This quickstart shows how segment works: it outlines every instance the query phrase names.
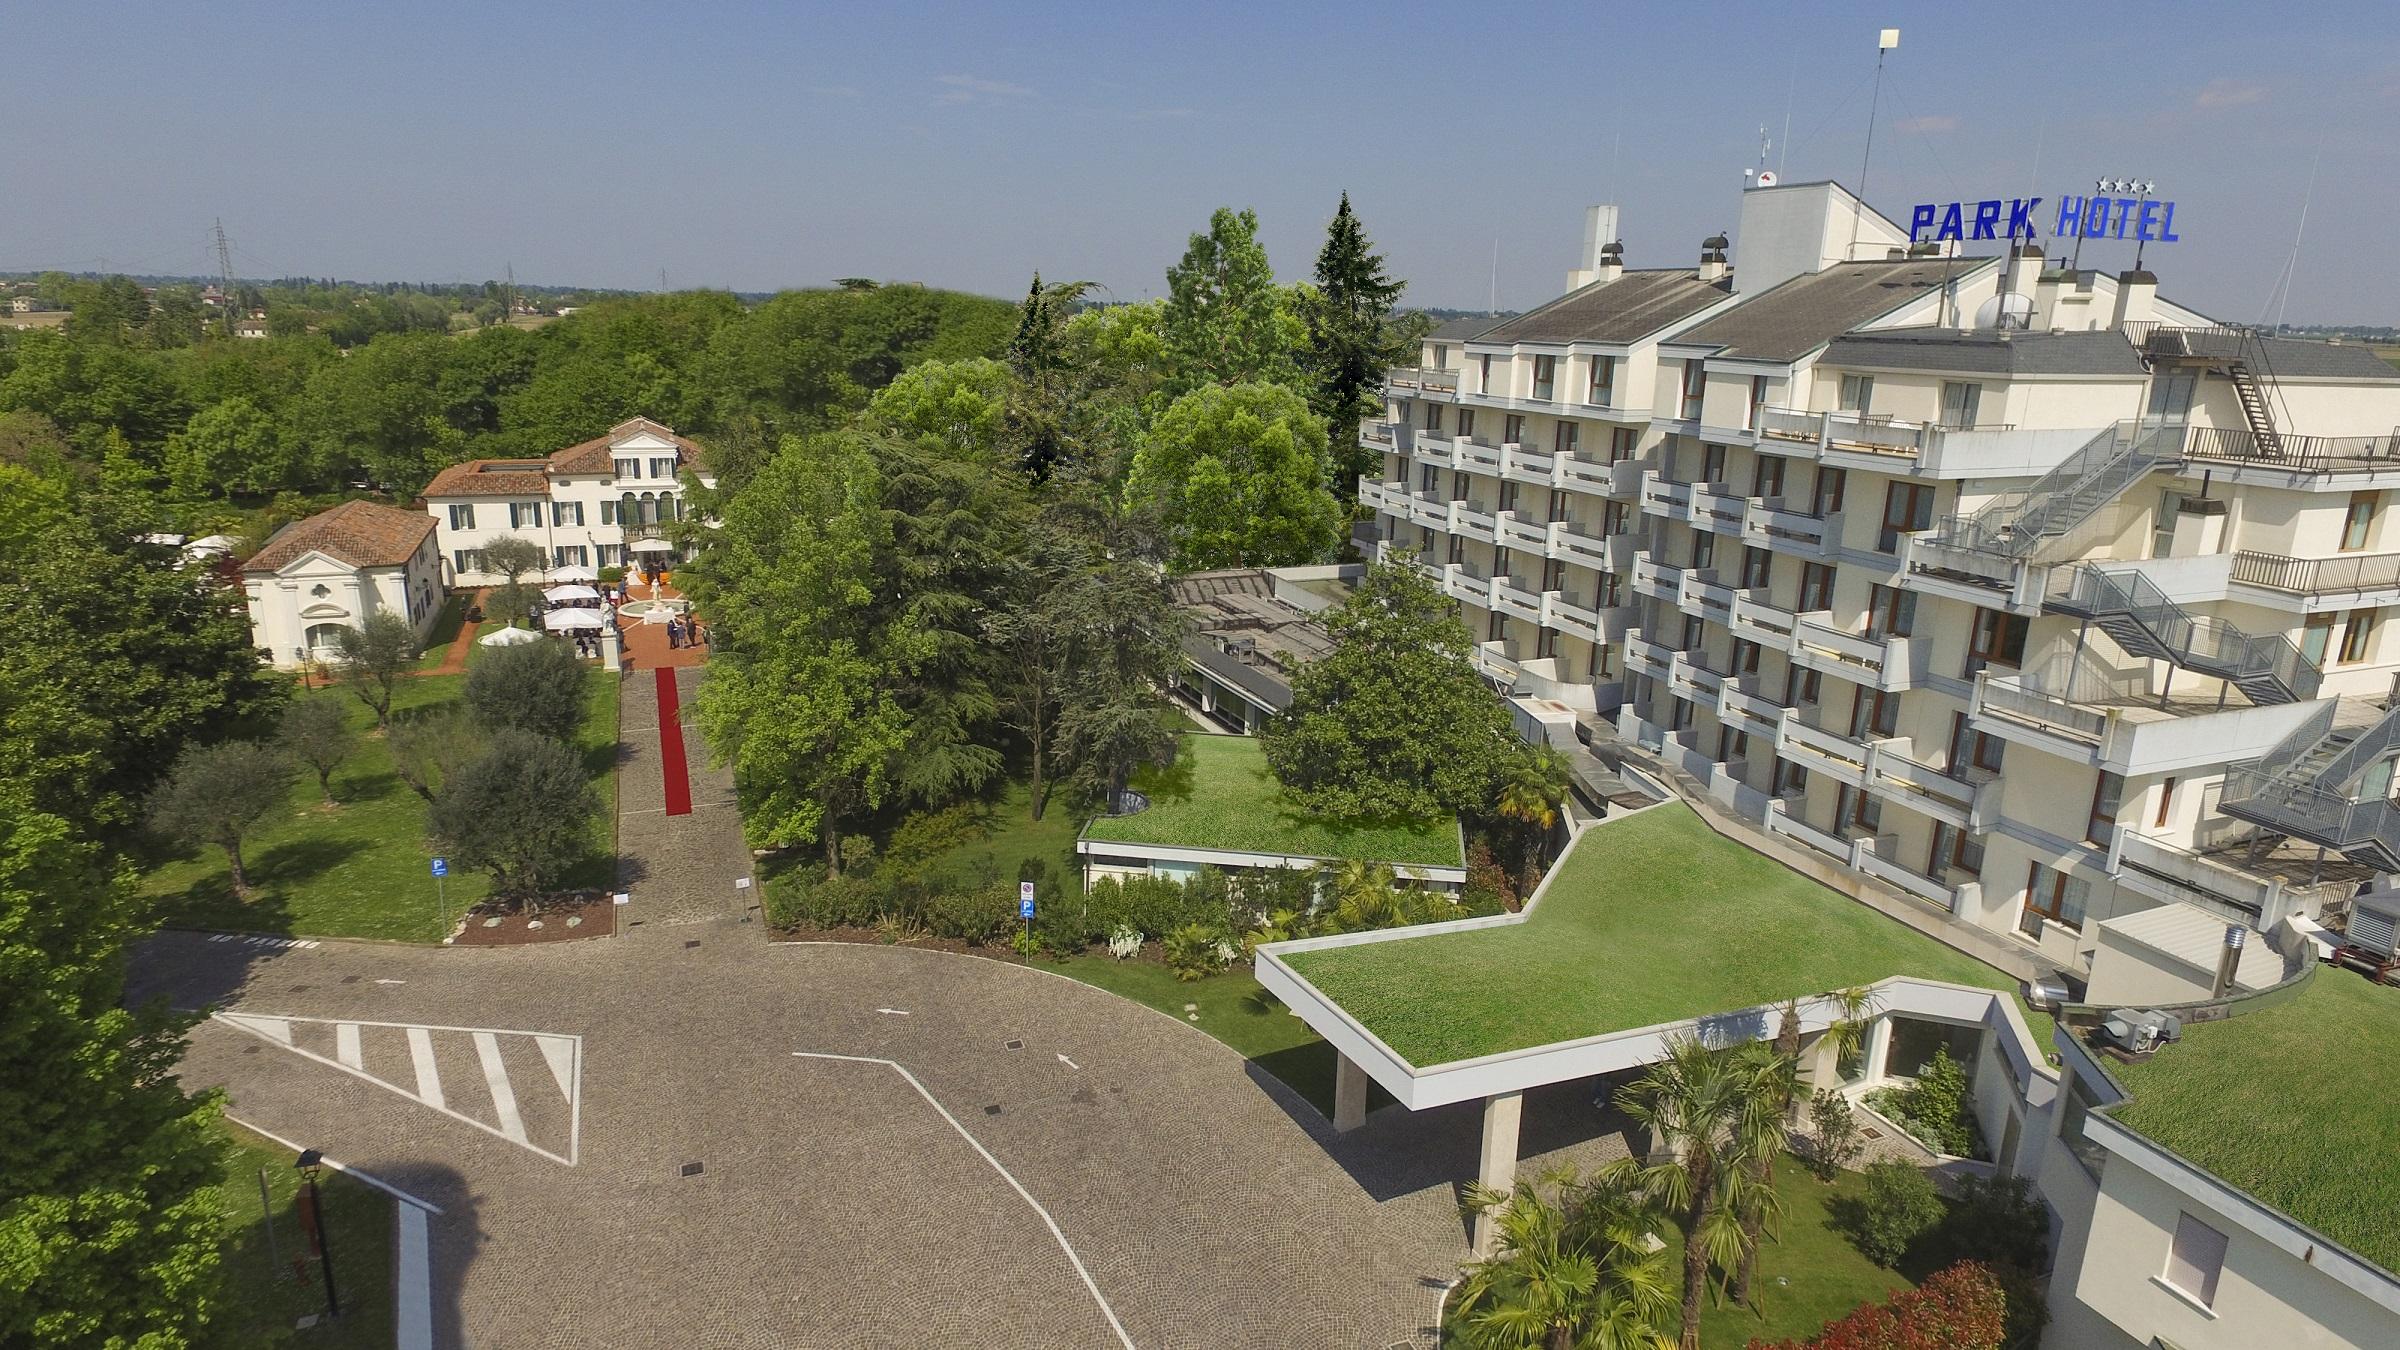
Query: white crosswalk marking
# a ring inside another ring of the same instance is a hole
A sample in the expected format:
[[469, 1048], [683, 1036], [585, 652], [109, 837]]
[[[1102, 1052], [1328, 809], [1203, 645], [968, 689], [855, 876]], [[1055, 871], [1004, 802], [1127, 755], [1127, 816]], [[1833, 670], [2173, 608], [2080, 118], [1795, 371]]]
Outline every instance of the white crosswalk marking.
[[[581, 1037], [558, 1033], [240, 1013], [216, 1013], [214, 1020], [287, 1049], [300, 1057], [344, 1072], [482, 1131], [571, 1167], [578, 1161], [580, 1144]], [[534, 1073], [524, 1099], [509, 1074], [508, 1061], [513, 1054], [521, 1070], [532, 1061], [521, 1042], [532, 1041], [559, 1095], [553, 1099]], [[444, 1087], [439, 1061], [445, 1051], [453, 1057], [452, 1086], [481, 1077], [490, 1105], [487, 1111], [470, 1091], [455, 1101]], [[477, 1071], [463, 1078], [455, 1060], [471, 1044]], [[403, 1043], [409, 1068], [400, 1082], [382, 1075], [397, 1072]], [[519, 1040], [518, 1050], [504, 1052], [505, 1041]]]
[[422, 1027], [410, 1027], [405, 1030], [411, 1055], [418, 1097], [439, 1110], [447, 1106], [433, 1053], [430, 1031]]
[[527, 1138], [514, 1093], [500, 1057], [497, 1039], [491, 1032], [478, 1031], [473, 1033], [473, 1039], [487, 1085], [492, 1097], [504, 1138], [519, 1144], [527, 1143]]

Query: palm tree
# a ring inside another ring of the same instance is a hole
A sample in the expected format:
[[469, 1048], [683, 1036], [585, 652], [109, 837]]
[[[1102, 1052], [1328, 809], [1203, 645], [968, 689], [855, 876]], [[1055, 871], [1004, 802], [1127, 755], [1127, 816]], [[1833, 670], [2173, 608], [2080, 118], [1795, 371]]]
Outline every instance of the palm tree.
[[[1772, 1086], [1782, 1095], [1774, 1107], [1788, 1123], [1797, 1108], [1802, 1029], [1797, 998], [1785, 1003], [1772, 1051], [1780, 1066], [1773, 1071]], [[1856, 1051], [1863, 1042], [1865, 1019], [1873, 994], [1865, 987], [1851, 987], [1828, 994], [1841, 1011], [1825, 1032], [1837, 1063]], [[1756, 1208], [1744, 1215], [1744, 1250], [1729, 1293], [1734, 1302], [1748, 1305], [1753, 1287], [1758, 1251], [1769, 1216]], [[1750, 1179], [1756, 1195], [1773, 1196], [1774, 1162], [1781, 1150], [1780, 1142], [1777, 1148], [1763, 1151], [1753, 1160], [1754, 1176]]]
[[1660, 1327], [1672, 1313], [1674, 1300], [1662, 1255], [1647, 1245], [1664, 1218], [1642, 1195], [1617, 1187], [1581, 1184], [1570, 1169], [1543, 1177], [1550, 1194], [1525, 1179], [1506, 1192], [1478, 1185], [1469, 1187], [1468, 1206], [1492, 1214], [1499, 1241], [1494, 1256], [1469, 1266], [1455, 1294], [1454, 1315], [1461, 1342], [1484, 1350], [1663, 1350], [1669, 1342]]
[[1396, 873], [1391, 865], [1352, 858], [1341, 863], [1336, 870], [1333, 883], [1334, 909], [1329, 927], [1338, 932], [1357, 932], [1393, 926], [1405, 920], [1406, 914], [1396, 887]]
[[1530, 747], [1530, 753], [1516, 757], [1497, 797], [1496, 814], [1544, 832], [1552, 828], [1569, 789], [1569, 773], [1566, 758], [1552, 747]]

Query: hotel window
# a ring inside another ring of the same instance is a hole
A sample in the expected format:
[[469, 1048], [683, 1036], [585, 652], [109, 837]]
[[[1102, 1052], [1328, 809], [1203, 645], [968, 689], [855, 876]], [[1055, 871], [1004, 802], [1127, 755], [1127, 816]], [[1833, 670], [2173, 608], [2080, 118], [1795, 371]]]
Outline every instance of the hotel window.
[[1716, 444], [1704, 444], [1703, 449], [1703, 462], [1700, 476], [1696, 481], [1704, 484], [1715, 485], [1724, 482], [1727, 459], [1727, 447]]
[[1979, 607], [1976, 612], [1964, 677], [1970, 678], [1991, 664], [2012, 668], [2020, 667], [2030, 621], [2024, 616]]
[[613, 460], [614, 476], [621, 479], [638, 479], [642, 476], [640, 459], [632, 458], [620, 458]]
[[1882, 737], [1895, 736], [1899, 695], [1857, 687], [1854, 691], [1853, 709], [1848, 734], [1855, 739], [1864, 739], [1870, 734]]
[[1689, 728], [1692, 722], [1693, 706], [1690, 701], [1679, 696], [1671, 697], [1672, 708], [1669, 728], [1674, 731], [1681, 731]]
[[1443, 424], [1443, 404], [1427, 403], [1423, 407], [1423, 415], [1421, 423], [1422, 430], [1430, 432], [1440, 432]]
[[1475, 421], [1474, 408], [1461, 408], [1458, 413], [1457, 426], [1457, 438], [1462, 441], [1472, 441]]
[[1744, 588], [1766, 588], [1771, 586], [1773, 554], [1768, 550], [1756, 547], [1745, 547], [1742, 566], [1741, 583]]
[[1760, 453], [1755, 456], [1751, 497], [1778, 500], [1783, 495], [1786, 461], [1780, 456]]
[[1554, 453], [1563, 456], [1572, 456], [1576, 451], [1579, 439], [1579, 424], [1569, 421], [1560, 421], [1554, 429]]
[[1979, 411], [1980, 385], [1972, 382], [1944, 381], [1940, 391], [1940, 425], [1953, 428], [1971, 428], [1977, 424]]
[[1695, 659], [1702, 659], [1705, 634], [1702, 620], [1695, 616], [1682, 616], [1678, 650], [1694, 655]]
[[1613, 500], [1603, 502], [1602, 521], [1602, 532], [1604, 536], [1621, 534], [1628, 532], [1631, 509], [1631, 503]]
[[2046, 919], [2072, 931], [2080, 932], [2088, 909], [2089, 885], [2081, 879], [2037, 862], [2029, 865], [2028, 887], [2018, 931], [2029, 937], [2039, 938], [2043, 931], [2042, 920]]
[[2169, 490], [2162, 493], [2160, 504], [2153, 524], [2150, 557], [2164, 558], [2172, 555], [2174, 533], [2184, 498], [2180, 491]]
[[1467, 474], [1462, 470], [1454, 469], [1452, 473], [1451, 492], [1451, 500], [1466, 500], [1469, 496], [1469, 484]]
[[1612, 356], [1593, 356], [1590, 361], [1590, 374], [1587, 403], [1597, 406], [1609, 406], [1613, 401], [1613, 391], [1616, 369], [1616, 358]]
[[1565, 588], [1565, 562], [1557, 560], [1547, 560], [1542, 565], [1540, 591], [1544, 593], [1555, 592], [1563, 592]]
[[1844, 375], [1841, 380], [1838, 409], [1843, 412], [1867, 414], [1870, 410], [1874, 380], [1872, 376], [1862, 375]]
[[1878, 584], [1870, 587], [1867, 636], [1875, 638], [1912, 636], [1916, 596], [1913, 592]]
[[448, 507], [449, 524], [452, 529], [459, 530], [471, 529], [475, 527], [475, 510], [473, 504], [453, 504]]
[[2086, 829], [2085, 841], [2106, 849], [2112, 844], [2118, 826], [2117, 815], [2122, 803], [2124, 781], [2121, 775], [2104, 770], [2098, 775]]
[[1488, 353], [1479, 357], [1480, 363], [1479, 389], [1486, 394], [1496, 393], [1492, 386], [1492, 358]]
[[1448, 549], [1447, 562], [1454, 564], [1462, 564], [1465, 560], [1464, 550], [1465, 536], [1458, 534], [1452, 534], [1447, 537], [1448, 541]]
[[2301, 648], [2303, 655], [2313, 664], [2322, 666], [2328, 651], [2335, 618], [2331, 613], [2310, 614], [2305, 620]]
[[1690, 566], [1695, 569], [1707, 569], [1713, 566], [1713, 559], [1716, 537], [1712, 532], [1698, 531], [1693, 534]]
[[1746, 758], [1748, 749], [1748, 735], [1729, 726], [1720, 726], [1717, 752], [1714, 758], [1721, 763], [1729, 763]]
[[676, 476], [677, 462], [674, 457], [655, 457], [649, 460], [649, 469], [652, 477], [660, 479], [671, 479]]
[[2340, 545], [2340, 551], [2356, 551], [2367, 547], [2372, 531], [2374, 516], [2379, 504], [2380, 493], [2371, 491], [2351, 493], [2346, 509]]
[[1837, 831], [1846, 826], [1854, 825], [1868, 834], [1878, 833], [1880, 829], [1880, 802], [1863, 790], [1844, 785], [1837, 792], [1835, 823]]
[[1594, 645], [1592, 673], [1595, 679], [1606, 678], [1614, 675], [1613, 658], [1613, 648], [1607, 643], [1603, 642]]
[[1845, 470], [1820, 466], [1815, 477], [1811, 501], [1811, 514], [1820, 518], [1842, 511], [1846, 478]]
[[1776, 796], [1796, 795], [1805, 791], [1807, 783], [1807, 773], [1805, 767], [1777, 756], [1773, 763], [1771, 782], [1771, 793]]
[[2347, 613], [2338, 659], [2345, 664], [2367, 660], [2371, 654], [2373, 635], [2379, 611], [2374, 609], [2357, 609]]
[[1680, 418], [1684, 420], [1696, 420], [1700, 417], [1705, 386], [1705, 369], [1702, 361], [1696, 358], [1687, 360], [1683, 363], [1682, 376]]
[[1504, 512], [1512, 512], [1516, 511], [1519, 485], [1512, 480], [1505, 480], [1499, 485], [1498, 510]]
[[1541, 401], [1550, 401], [1554, 394], [1556, 356], [1538, 355], [1533, 358], [1533, 377], [1532, 398]]
[[1524, 431], [1526, 419], [1521, 415], [1510, 414], [1504, 418], [1503, 444], [1522, 445], [1525, 441]]
[[2206, 1309], [2212, 1307], [2227, 1247], [2227, 1236], [2189, 1214], [2179, 1212], [2163, 1277], [2165, 1282]]
[[1931, 523], [1935, 492], [1932, 485], [1892, 481], [1887, 488], [1887, 499], [1877, 546], [1879, 552], [1890, 553], [1895, 552], [1901, 533], [1926, 530]]
[[1537, 659], [1555, 659], [1558, 655], [1559, 634], [1554, 630], [1547, 628], [1542, 628], [1537, 631], [1535, 655]]
[[1639, 431], [1635, 428], [1616, 428], [1611, 431], [1610, 454], [1610, 463], [1624, 462], [1633, 458], [1638, 446]]
[[581, 526], [585, 524], [583, 503], [579, 502], [552, 502], [552, 524]]
[[2005, 743], [2000, 739], [1972, 729], [1966, 712], [1954, 713], [1953, 733], [1949, 745], [1947, 762], [1949, 774], [1959, 777], [1965, 769], [1970, 768], [1996, 773], [2000, 771]]
[[1491, 613], [1487, 633], [1487, 641], [1498, 642], [1505, 642], [1507, 621], [1505, 614], [1495, 610]]
[[1549, 492], [1547, 522], [1563, 522], [1568, 520], [1570, 512], [1569, 495], [1562, 489], [1553, 489]]
[[1926, 865], [1927, 875], [1939, 878], [1949, 868], [1979, 876], [1983, 861], [1983, 847], [1970, 832], [1942, 822], [1935, 822]]
[[1750, 397], [1745, 413], [1744, 428], [1753, 429], [1758, 428], [1760, 410], [1764, 407], [1769, 386], [1767, 377], [1760, 375], [1752, 377]]
[[1755, 641], [1736, 639], [1733, 644], [1730, 669], [1733, 674], [1755, 674], [1759, 670], [1761, 645]]
[[1825, 564], [1810, 562], [1803, 564], [1798, 603], [1799, 612], [1807, 613], [1829, 609], [1834, 579], [1833, 567]]
[[1622, 585], [1621, 578], [1614, 572], [1602, 571], [1597, 574], [1597, 607], [1604, 609], [1618, 608], [1622, 603], [1621, 591]]
[[1814, 707], [1819, 703], [1821, 694], [1821, 672], [1796, 665], [1788, 665], [1783, 702], [1788, 707]]
[[2168, 824], [2174, 792], [2178, 781], [2176, 777], [2170, 776], [2163, 780], [2159, 790], [2157, 807], [2154, 819], [2154, 828], [2163, 828]]

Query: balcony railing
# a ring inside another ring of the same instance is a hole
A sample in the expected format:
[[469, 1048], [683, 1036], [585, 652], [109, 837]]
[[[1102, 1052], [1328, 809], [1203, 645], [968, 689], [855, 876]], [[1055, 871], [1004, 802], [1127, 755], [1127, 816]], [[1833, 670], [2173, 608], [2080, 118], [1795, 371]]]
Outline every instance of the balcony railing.
[[1743, 531], [1748, 499], [1719, 484], [1697, 484], [1690, 489], [1688, 521], [1696, 527], [1728, 534], [1739, 534]]
[[1404, 392], [1455, 393], [1459, 386], [1459, 372], [1455, 370], [1418, 367], [1404, 367], [1387, 370], [1386, 385], [1394, 390]]
[[1389, 448], [1394, 445], [1398, 428], [1394, 422], [1382, 420], [1364, 420], [1360, 427], [1360, 437], [1364, 442]]
[[1647, 470], [1640, 475], [1640, 503], [1643, 510], [1650, 513], [1664, 515], [1674, 519], [1688, 518], [1692, 496], [1692, 485], [1667, 480], [1655, 470]]
[[1762, 436], [1784, 439], [1817, 442], [1822, 438], [1825, 414], [1803, 410], [1773, 407], [1761, 407], [1757, 415], [1757, 428]]
[[1517, 481], [1548, 485], [1553, 481], [1554, 454], [1527, 447], [1522, 444], [1512, 444], [1501, 447], [1501, 476]]
[[2400, 588], [2400, 554], [2345, 555], [2328, 558], [2306, 559], [2249, 550], [2236, 551], [2231, 566], [2231, 580], [2276, 590], [2306, 595], [2343, 594]]
[[2279, 435], [2274, 444], [2263, 445], [2247, 427], [2193, 427], [2183, 451], [2187, 459], [2227, 462], [2302, 473], [2357, 472], [2400, 469], [2400, 428], [2389, 434], [2332, 437]]

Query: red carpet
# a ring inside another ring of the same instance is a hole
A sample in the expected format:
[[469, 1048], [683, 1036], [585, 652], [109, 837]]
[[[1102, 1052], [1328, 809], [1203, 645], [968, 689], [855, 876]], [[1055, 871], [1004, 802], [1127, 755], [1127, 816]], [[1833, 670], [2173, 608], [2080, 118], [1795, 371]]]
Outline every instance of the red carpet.
[[675, 670], [667, 668], [655, 668], [665, 812], [669, 816], [690, 814], [692, 806], [688, 769], [679, 712], [679, 700]]

